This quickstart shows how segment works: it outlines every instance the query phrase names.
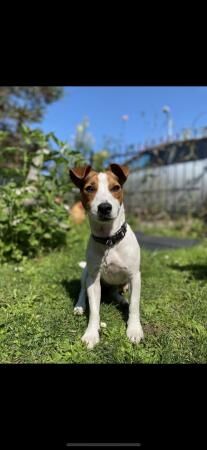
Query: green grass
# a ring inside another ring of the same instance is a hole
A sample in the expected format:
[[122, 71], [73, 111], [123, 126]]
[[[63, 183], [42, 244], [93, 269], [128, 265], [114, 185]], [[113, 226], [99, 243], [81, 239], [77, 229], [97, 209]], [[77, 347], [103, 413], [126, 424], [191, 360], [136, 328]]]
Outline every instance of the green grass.
[[207, 226], [204, 220], [199, 218], [185, 217], [187, 216], [176, 218], [178, 219], [172, 219], [166, 215], [163, 217], [158, 217], [154, 216], [151, 220], [141, 219], [138, 217], [133, 216], [129, 216], [128, 222], [135, 231], [139, 231], [149, 235], [162, 236], [166, 236], [180, 238], [199, 238], [207, 236]]
[[87, 325], [87, 316], [78, 317], [73, 315], [73, 306], [79, 294], [81, 270], [77, 263], [85, 258], [85, 251], [88, 234], [88, 227], [82, 225], [70, 233], [68, 248], [34, 260], [27, 260], [21, 266], [5, 265], [1, 267], [0, 294], [0, 363], [207, 363], [207, 246], [205, 242], [200, 246], [190, 249], [156, 252], [142, 251], [142, 276], [141, 319], [145, 334], [145, 340], [137, 346], [133, 346], [126, 338], [126, 320], [124, 312], [109, 302], [101, 304], [101, 321], [106, 322], [108, 328], [102, 329], [100, 342], [94, 350], [87, 350], [80, 339]]

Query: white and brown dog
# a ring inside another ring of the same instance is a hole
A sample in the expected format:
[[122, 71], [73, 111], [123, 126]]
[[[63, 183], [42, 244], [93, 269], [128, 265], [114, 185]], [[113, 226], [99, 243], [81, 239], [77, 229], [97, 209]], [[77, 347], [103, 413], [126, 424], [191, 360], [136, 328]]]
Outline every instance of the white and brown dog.
[[127, 335], [131, 342], [138, 343], [143, 337], [142, 327], [140, 321], [140, 314], [139, 310], [141, 281], [140, 270], [140, 249], [136, 238], [131, 228], [125, 221], [125, 214], [123, 202], [123, 185], [127, 178], [129, 171], [127, 167], [116, 164], [111, 164], [110, 169], [99, 173], [93, 170], [91, 166], [77, 167], [70, 170], [70, 177], [74, 184], [80, 189], [82, 202], [84, 207], [88, 214], [91, 230], [91, 234], [88, 245], [86, 257], [87, 264], [83, 271], [81, 282], [81, 289], [77, 303], [74, 309], [74, 314], [83, 314], [86, 307], [86, 293], [89, 301], [89, 323], [82, 340], [91, 350], [99, 341], [100, 317], [101, 282], [117, 287], [116, 296], [117, 301], [124, 302], [125, 299], [120, 295], [119, 290], [128, 284], [130, 288], [130, 293], [129, 316], [127, 324]]

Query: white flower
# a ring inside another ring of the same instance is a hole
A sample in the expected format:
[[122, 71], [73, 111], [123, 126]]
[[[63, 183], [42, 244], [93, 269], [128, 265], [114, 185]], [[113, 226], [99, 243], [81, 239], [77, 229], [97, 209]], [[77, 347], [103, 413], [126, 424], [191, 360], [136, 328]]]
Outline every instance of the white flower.
[[79, 267], [84, 268], [86, 267], [86, 262], [84, 261], [82, 261], [78, 263]]
[[12, 221], [12, 225], [14, 226], [21, 222], [22, 219], [20, 218], [18, 219], [16, 219]]
[[16, 189], [15, 192], [17, 196], [21, 195], [22, 191], [22, 189]]

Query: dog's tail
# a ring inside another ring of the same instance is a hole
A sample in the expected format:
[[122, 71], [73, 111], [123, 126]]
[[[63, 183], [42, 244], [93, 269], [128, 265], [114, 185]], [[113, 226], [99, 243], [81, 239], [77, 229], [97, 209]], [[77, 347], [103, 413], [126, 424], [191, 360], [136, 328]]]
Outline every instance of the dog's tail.
[[78, 263], [79, 267], [81, 267], [83, 270], [85, 268], [87, 263], [85, 262], [87, 261], [81, 261]]

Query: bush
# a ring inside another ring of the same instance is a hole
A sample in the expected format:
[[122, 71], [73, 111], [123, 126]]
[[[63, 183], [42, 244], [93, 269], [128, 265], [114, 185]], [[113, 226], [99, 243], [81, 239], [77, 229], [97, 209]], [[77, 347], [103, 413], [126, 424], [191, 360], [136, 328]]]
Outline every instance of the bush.
[[[42, 251], [46, 251], [65, 245], [69, 229], [68, 208], [68, 204], [71, 200], [72, 185], [70, 182], [68, 174], [68, 167], [77, 164], [81, 164], [84, 162], [80, 153], [71, 149], [63, 142], [57, 139], [52, 132], [46, 135], [39, 130], [32, 130], [24, 126], [22, 129], [22, 135], [25, 143], [23, 148], [14, 147], [4, 149], [4, 154], [9, 155], [10, 152], [23, 155], [24, 164], [22, 165], [21, 172], [17, 174], [13, 167], [11, 168], [10, 181], [8, 183], [8, 171], [6, 180], [1, 180], [0, 191], [0, 261], [2, 262], [10, 260], [19, 261], [25, 256], [32, 257], [38, 254]], [[36, 148], [36, 152], [29, 152], [29, 148]]]

